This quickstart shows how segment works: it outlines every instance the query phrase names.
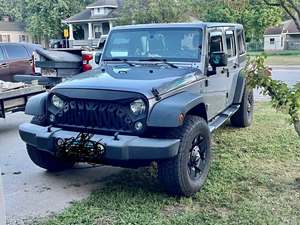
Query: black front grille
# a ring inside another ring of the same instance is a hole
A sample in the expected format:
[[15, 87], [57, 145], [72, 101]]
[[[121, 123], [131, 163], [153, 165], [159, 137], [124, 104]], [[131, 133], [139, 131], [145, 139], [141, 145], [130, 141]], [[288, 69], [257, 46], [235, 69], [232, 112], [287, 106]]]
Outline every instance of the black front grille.
[[136, 118], [130, 111], [128, 103], [114, 103], [102, 101], [94, 100], [70, 100], [65, 102], [64, 109], [59, 111], [56, 115], [54, 124], [58, 126], [65, 127], [69, 127], [86, 128], [96, 130], [110, 131], [131, 132], [133, 131], [135, 122], [141, 118]]

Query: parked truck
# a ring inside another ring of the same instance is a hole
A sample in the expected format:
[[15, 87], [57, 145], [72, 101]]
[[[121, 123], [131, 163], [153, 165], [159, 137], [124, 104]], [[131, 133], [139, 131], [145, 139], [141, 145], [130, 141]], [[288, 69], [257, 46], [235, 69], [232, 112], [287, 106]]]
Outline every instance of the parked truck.
[[69, 78], [78, 74], [84, 72], [94, 69], [98, 66], [95, 62], [95, 56], [102, 52], [106, 39], [106, 37], [99, 39], [97, 48], [92, 50], [86, 49], [74, 49], [70, 48], [52, 49], [47, 50], [43, 49], [37, 49], [33, 54], [32, 58], [34, 75], [26, 75], [20, 74], [15, 76], [15, 81], [30, 83], [35, 80], [40, 84], [50, 88], [60, 83], [65, 79]]

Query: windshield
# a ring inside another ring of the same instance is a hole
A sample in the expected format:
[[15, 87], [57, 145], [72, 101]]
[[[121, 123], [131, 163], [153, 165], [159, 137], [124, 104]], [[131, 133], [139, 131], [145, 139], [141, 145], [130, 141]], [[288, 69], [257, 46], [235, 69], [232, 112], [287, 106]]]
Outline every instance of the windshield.
[[110, 36], [105, 49], [103, 56], [104, 61], [116, 59], [139, 61], [145, 61], [154, 59], [159, 60], [165, 60], [175, 62], [193, 62], [195, 61], [200, 62], [202, 49], [202, 30], [199, 28], [162, 28], [158, 29], [154, 28], [148, 29], [117, 30], [111, 32]]

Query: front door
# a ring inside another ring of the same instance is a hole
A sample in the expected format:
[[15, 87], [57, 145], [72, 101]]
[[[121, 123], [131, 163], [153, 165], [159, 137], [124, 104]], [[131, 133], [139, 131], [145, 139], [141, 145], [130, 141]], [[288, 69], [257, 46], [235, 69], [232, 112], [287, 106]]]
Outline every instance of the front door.
[[5, 81], [12, 81], [12, 76], [10, 76], [9, 71], [9, 65], [7, 60], [4, 54], [2, 47], [0, 47], [0, 80]]
[[8, 44], [3, 48], [5, 48], [8, 60], [9, 66], [9, 71], [11, 75], [21, 74], [32, 74], [32, 65], [31, 67], [32, 62], [32, 58], [24, 46], [15, 44]]
[[[207, 61], [208, 69], [207, 67], [206, 96], [207, 101], [208, 115], [209, 119], [212, 119], [226, 108], [227, 96], [227, 84], [228, 80], [227, 75], [227, 68], [221, 68], [223, 67], [216, 68], [212, 68]], [[210, 54], [214, 52], [224, 52], [225, 40], [223, 29], [220, 28], [209, 31], [208, 38], [208, 58], [210, 58]]]

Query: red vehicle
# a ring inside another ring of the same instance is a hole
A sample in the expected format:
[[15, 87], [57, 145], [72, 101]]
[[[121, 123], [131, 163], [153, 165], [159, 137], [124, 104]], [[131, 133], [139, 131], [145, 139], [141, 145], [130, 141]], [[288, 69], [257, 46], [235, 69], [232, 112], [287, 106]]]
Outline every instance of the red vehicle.
[[33, 75], [34, 74], [33, 67], [32, 55], [34, 51], [38, 50], [42, 50], [42, 47], [38, 45], [25, 43], [0, 43], [0, 80], [7, 81], [13, 81], [13, 79], [14, 75], [19, 74]]

